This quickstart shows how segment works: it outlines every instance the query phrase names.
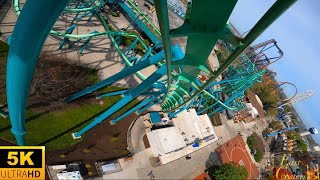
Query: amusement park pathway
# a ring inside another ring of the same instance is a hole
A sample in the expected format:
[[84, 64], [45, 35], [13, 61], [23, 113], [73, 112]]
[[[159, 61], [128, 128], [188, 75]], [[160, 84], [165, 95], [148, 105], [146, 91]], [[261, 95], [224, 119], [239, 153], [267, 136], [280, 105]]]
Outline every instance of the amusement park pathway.
[[[146, 133], [145, 129], [146, 129], [143, 123], [143, 122], [147, 117], [147, 115], [143, 116], [140, 116], [135, 122], [134, 120], [132, 128], [128, 133], [129, 134], [130, 132], [130, 139], [128, 139], [128, 144], [131, 143], [132, 148], [132, 152], [134, 153], [138, 153], [146, 149], [146, 148], [143, 141], [143, 137], [144, 137]], [[129, 146], [130, 148], [130, 145]]]

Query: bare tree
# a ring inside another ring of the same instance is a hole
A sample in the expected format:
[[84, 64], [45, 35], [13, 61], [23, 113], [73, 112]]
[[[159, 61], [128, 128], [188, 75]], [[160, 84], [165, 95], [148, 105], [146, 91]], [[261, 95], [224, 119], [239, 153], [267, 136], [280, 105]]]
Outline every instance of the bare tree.
[[68, 60], [62, 56], [55, 56], [45, 53], [41, 55], [34, 75], [30, 91], [30, 95], [36, 97], [35, 99], [36, 103], [39, 103], [47, 109], [50, 110], [58, 108], [65, 104], [63, 99], [67, 97], [73, 93], [83, 89], [93, 83], [92, 81], [96, 80], [95, 77], [97, 77], [97, 71], [95, 70], [80, 66], [79, 64], [67, 64]]

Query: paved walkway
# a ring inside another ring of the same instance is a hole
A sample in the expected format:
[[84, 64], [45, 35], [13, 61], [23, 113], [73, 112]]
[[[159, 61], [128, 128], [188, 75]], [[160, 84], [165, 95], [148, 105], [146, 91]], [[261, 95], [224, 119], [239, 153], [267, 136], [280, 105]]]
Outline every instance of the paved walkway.
[[190, 160], [186, 160], [185, 158], [181, 158], [177, 160], [167, 164], [155, 167], [152, 163], [153, 155], [150, 148], [144, 150], [138, 153], [134, 156], [133, 160], [129, 161], [125, 161], [122, 159], [119, 160], [123, 171], [111, 174], [105, 175], [104, 174], [103, 179], [150, 179], [152, 178], [148, 175], [151, 171], [155, 178], [156, 179], [191, 179], [204, 171], [206, 162], [210, 160], [210, 155], [217, 147], [217, 143], [212, 144], [207, 146], [202, 149], [190, 154], [191, 158]]
[[146, 116], [140, 116], [134, 123], [131, 129], [130, 134], [130, 141], [132, 148], [133, 153], [137, 154], [138, 153], [146, 149], [143, 140], [143, 138], [146, 133], [146, 129], [143, 123], [143, 122], [147, 117], [149, 115], [144, 115]]

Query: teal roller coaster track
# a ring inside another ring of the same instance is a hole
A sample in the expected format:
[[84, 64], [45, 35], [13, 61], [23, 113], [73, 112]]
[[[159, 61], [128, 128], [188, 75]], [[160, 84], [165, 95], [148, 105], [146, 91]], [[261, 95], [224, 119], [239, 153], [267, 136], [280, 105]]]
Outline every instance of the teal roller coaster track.
[[[143, 81], [136, 87], [125, 91], [108, 93], [100, 96], [101, 98], [119, 93], [123, 93], [123, 98], [79, 131], [74, 133], [74, 137], [79, 137], [103, 121], [135, 98], [141, 95], [148, 96], [145, 100], [117, 118], [110, 122], [114, 125], [124, 117], [135, 111], [140, 113], [157, 103], [161, 103], [161, 108], [172, 117], [184, 110], [190, 108], [195, 108], [198, 114], [206, 113], [210, 116], [217, 112], [227, 110], [236, 111], [244, 107], [241, 100], [244, 95], [244, 91], [254, 83], [260, 81], [265, 71], [257, 69], [254, 63], [242, 52], [269, 26], [297, 0], [277, 0], [244, 38], [237, 37], [232, 34], [228, 22], [231, 13], [237, 3], [237, 0], [220, 1], [216, 0], [188, 1], [187, 8], [183, 25], [175, 29], [169, 29], [168, 5], [166, 0], [154, 0], [160, 31], [131, 0], [81, 0], [77, 1], [59, 0], [49, 0], [43, 1], [27, 0], [21, 12], [19, 0], [13, 0], [13, 6], [18, 18], [11, 39], [7, 67], [7, 99], [12, 131], [19, 145], [25, 145], [24, 137], [26, 132], [25, 125], [26, 100], [28, 95], [31, 81], [40, 51], [48, 35], [59, 36], [63, 38], [58, 48], [62, 50], [66, 42], [73, 41], [85, 40], [79, 53], [81, 54], [91, 39], [100, 36], [109, 38], [126, 65], [126, 69], [117, 73], [112, 76], [65, 99], [67, 101], [71, 101], [106, 86], [108, 86], [121, 79], [135, 73]], [[153, 47], [147, 46], [140, 37], [122, 30], [117, 31], [110, 29], [104, 14], [106, 6], [118, 5], [146, 35], [152, 41]], [[206, 65], [207, 60], [218, 39], [227, 42], [230, 52], [229, 56], [215, 72]], [[104, 27], [104, 32], [93, 31], [87, 34], [72, 34], [76, 26], [74, 22], [79, 21], [87, 16], [89, 22], [94, 17], [98, 18]], [[65, 33], [51, 30], [59, 16], [71, 12], [75, 17]], [[188, 37], [185, 53], [182, 51], [179, 45], [172, 45], [171, 37]], [[158, 68], [153, 74], [147, 77], [139, 71], [156, 63]], [[124, 50], [120, 48], [120, 40], [124, 37], [131, 37], [135, 40]], [[145, 54], [141, 57], [137, 57], [134, 51], [138, 44], [143, 47]], [[223, 73], [226, 78], [220, 81], [216, 79]], [[204, 75], [208, 78], [202, 82], [198, 77]], [[240, 61], [235, 65], [231, 65], [236, 60]], [[25, 49], [25, 44], [28, 44], [28, 50]], [[222, 93], [225, 98], [220, 98]]]

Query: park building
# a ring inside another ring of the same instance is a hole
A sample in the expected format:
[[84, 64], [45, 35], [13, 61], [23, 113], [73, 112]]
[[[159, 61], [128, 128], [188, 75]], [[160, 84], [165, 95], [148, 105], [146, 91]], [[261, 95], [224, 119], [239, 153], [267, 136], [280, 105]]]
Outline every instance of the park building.
[[83, 180], [85, 176], [89, 175], [85, 166], [82, 162], [73, 162], [71, 163], [62, 164], [56, 165], [48, 165], [46, 166], [47, 174], [51, 180], [65, 180], [69, 179], [78, 180]]
[[160, 119], [160, 115], [156, 112], [150, 113], [150, 123], [147, 121], [143, 122], [149, 127], [146, 131], [147, 138], [154, 157], [159, 159], [161, 164], [166, 164], [180, 158], [187, 156], [192, 153], [218, 140], [218, 138], [214, 130], [212, 123], [207, 115], [197, 115], [195, 109], [190, 109], [182, 112], [175, 117], [170, 120], [165, 118]]

